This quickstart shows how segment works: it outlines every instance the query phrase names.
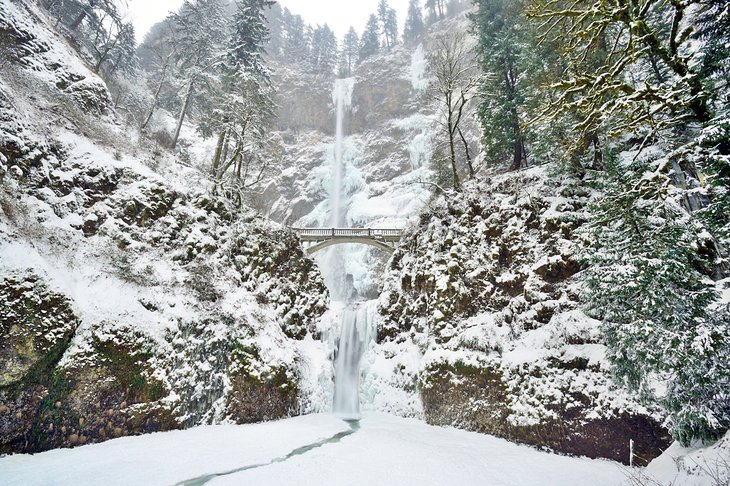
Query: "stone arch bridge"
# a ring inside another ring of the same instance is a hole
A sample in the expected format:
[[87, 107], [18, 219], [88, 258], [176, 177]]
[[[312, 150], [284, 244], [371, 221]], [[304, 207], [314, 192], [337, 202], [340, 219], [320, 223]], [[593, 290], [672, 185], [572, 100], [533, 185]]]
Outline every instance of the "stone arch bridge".
[[346, 228], [292, 228], [292, 231], [298, 235], [306, 246], [306, 252], [308, 256], [318, 251], [337, 244], [353, 243], [366, 244], [377, 248], [390, 254], [394, 252], [396, 243], [403, 237], [403, 231], [399, 229]]

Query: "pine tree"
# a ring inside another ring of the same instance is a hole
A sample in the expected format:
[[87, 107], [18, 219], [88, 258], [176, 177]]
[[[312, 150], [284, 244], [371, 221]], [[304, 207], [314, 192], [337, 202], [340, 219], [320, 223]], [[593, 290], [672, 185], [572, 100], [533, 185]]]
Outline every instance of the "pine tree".
[[405, 43], [410, 43], [416, 40], [425, 30], [425, 25], [421, 8], [420, 0], [410, 0], [403, 35], [403, 39]]
[[[730, 377], [730, 316], [727, 306], [719, 306], [713, 281], [706, 276], [709, 264], [697, 254], [697, 235], [703, 232], [697, 221], [669, 196], [673, 193], [671, 179], [662, 174], [659, 163], [650, 164], [642, 160], [627, 163], [609, 159], [602, 180], [602, 197], [593, 209], [586, 235], [590, 243], [585, 252], [588, 266], [584, 299], [589, 313], [604, 322], [604, 337], [618, 382], [638, 392], [647, 400], [659, 399], [670, 413], [673, 435], [685, 445], [697, 439], [716, 439], [730, 426], [730, 407], [724, 387]], [[654, 386], [656, 379], [668, 380], [667, 395], [657, 396]]]
[[394, 8], [389, 8], [387, 11], [383, 28], [384, 34], [387, 40], [389, 39], [388, 49], [391, 49], [398, 44], [398, 35], [399, 37], [398, 28], [397, 13]]
[[427, 20], [429, 25], [439, 20], [443, 20], [445, 17], [445, 12], [446, 8], [445, 4], [445, 0], [426, 0], [425, 6], [428, 12], [428, 16]]
[[183, 83], [181, 90], [182, 98], [176, 128], [172, 142], [172, 148], [176, 147], [182, 126], [187, 114], [196, 98], [196, 93], [202, 89], [209, 92], [212, 77], [216, 75], [216, 69], [211, 69], [220, 62], [220, 51], [224, 42], [225, 35], [224, 8], [221, 0], [185, 0], [179, 11], [170, 18], [175, 33], [176, 53], [175, 57], [176, 73]]
[[333, 73], [337, 60], [337, 38], [333, 32], [326, 23], [324, 26], [318, 26], [313, 30], [309, 62], [313, 70], [318, 73], [327, 74]]
[[487, 163], [491, 165], [500, 165], [509, 160], [510, 169], [514, 170], [527, 166], [528, 157], [523, 116], [524, 93], [521, 62], [522, 56], [521, 48], [524, 44], [518, 24], [523, 17], [513, 0], [475, 0], [479, 11], [471, 18], [476, 25], [479, 41], [478, 46], [482, 68], [486, 74], [481, 90], [483, 101], [479, 108], [479, 116], [483, 130], [484, 151]]
[[694, 22], [697, 30], [695, 37], [703, 42], [702, 54], [703, 52], [702, 67], [703, 75], [720, 89], [727, 89], [730, 78], [730, 2], [723, 0], [705, 0], [701, 5], [701, 10]]
[[228, 53], [228, 62], [227, 69], [232, 72], [242, 74], [252, 74], [260, 78], [265, 84], [269, 84], [268, 71], [264, 65], [263, 56], [265, 43], [268, 41], [270, 32], [266, 20], [266, 9], [271, 8], [276, 2], [272, 0], [238, 0], [236, 12], [233, 19], [233, 41], [232, 46]]
[[273, 56], [281, 56], [284, 42], [284, 28], [283, 11], [279, 3], [275, 3], [266, 13], [268, 27], [270, 31], [269, 38], [266, 48], [267, 53]]
[[389, 50], [397, 44], [398, 30], [396, 11], [388, 5], [387, 0], [380, 0], [378, 7], [378, 18], [380, 22], [380, 27], [383, 39], [382, 45]]
[[347, 77], [351, 76], [357, 62], [360, 42], [357, 34], [353, 27], [350, 27], [343, 40], [341, 52], [341, 59], [339, 73], [341, 77]]
[[293, 62], [302, 62], [309, 58], [310, 39], [308, 37], [305, 23], [300, 15], [294, 15], [285, 7], [283, 15], [283, 28], [284, 32], [283, 49], [283, 54], [285, 58]]
[[242, 203], [245, 191], [260, 182], [270, 161], [266, 156], [267, 142], [270, 138], [270, 124], [275, 112], [270, 74], [263, 57], [264, 50], [269, 34], [265, 16], [266, 9], [275, 3], [271, 0], [238, 0], [232, 24], [229, 46], [223, 65], [222, 88], [215, 103], [204, 121], [206, 131], [218, 132], [219, 136], [212, 166], [213, 175], [217, 189], [223, 182], [225, 174], [231, 171], [231, 183], [227, 190], [238, 204]]
[[369, 18], [360, 41], [359, 56], [358, 62], [362, 62], [369, 57], [378, 53], [380, 49], [379, 30], [378, 19], [373, 13]]

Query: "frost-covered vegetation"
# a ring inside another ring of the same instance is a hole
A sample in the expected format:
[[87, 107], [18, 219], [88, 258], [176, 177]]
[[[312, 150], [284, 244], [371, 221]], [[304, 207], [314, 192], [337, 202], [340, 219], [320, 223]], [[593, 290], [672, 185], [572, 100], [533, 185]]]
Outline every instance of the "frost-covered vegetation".
[[315, 323], [327, 307], [327, 291], [313, 262], [304, 256], [298, 240], [290, 232], [256, 214], [235, 198], [213, 193], [206, 176], [119, 124], [105, 85], [54, 30], [49, 14], [33, 4], [3, 2], [0, 17], [4, 41], [0, 48], [9, 61], [0, 80], [0, 151], [3, 163], [0, 232], [2, 284], [0, 451], [34, 451], [99, 441], [114, 437], [229, 420], [239, 422], [261, 421], [297, 414], [312, 391], [300, 383], [298, 339], [317, 332]]
[[[675, 439], [721, 455], [730, 419], [729, 185], [728, 40], [730, 14], [726, 0], [552, 0], [411, 1], [402, 37], [390, 2], [381, 0], [360, 34], [352, 27], [339, 44], [330, 25], [307, 26], [299, 16], [267, 0], [189, 0], [152, 29], [139, 46], [116, 1], [0, 1], [0, 451], [33, 451], [206, 423], [259, 421], [329, 409], [340, 304], [331, 305], [315, 261], [304, 256], [299, 240], [281, 226], [329, 226], [335, 218], [349, 226], [406, 227], [406, 236], [390, 259], [370, 248], [353, 247], [316, 259], [329, 280], [370, 301], [363, 309], [375, 340], [363, 359], [362, 406], [483, 432], [561, 452], [628, 462], [631, 441], [636, 464], [648, 462]], [[693, 459], [705, 454], [675, 445], [671, 450]], [[333, 139], [338, 110], [343, 134]]]
[[[730, 426], [727, 386], [730, 375], [730, 311], [728, 307], [727, 170], [730, 159], [727, 126], [727, 1], [633, 2], [602, 0], [537, 2], [478, 0], [469, 16], [478, 39], [478, 58], [482, 73], [478, 114], [482, 127], [482, 150], [474, 176], [468, 150], [451, 151], [451, 173], [441, 174], [439, 195], [390, 262], [379, 307], [385, 321], [380, 331], [384, 356], [416, 347], [421, 356], [413, 365], [398, 368], [410, 384], [419, 386], [427, 421], [453, 423], [567, 450], [585, 445], [565, 439], [572, 433], [590, 437], [590, 422], [626, 413], [661, 422], [683, 444], [720, 439]], [[656, 454], [665, 444], [660, 425], [644, 423], [621, 438], [621, 425], [610, 426], [618, 443], [645, 433]], [[448, 60], [459, 53], [445, 44], [442, 48]], [[456, 82], [457, 93], [469, 86], [468, 78]], [[453, 133], [452, 118], [447, 115], [445, 136]], [[564, 430], [559, 425], [574, 419], [581, 423]], [[430, 64], [438, 71], [438, 56]]]

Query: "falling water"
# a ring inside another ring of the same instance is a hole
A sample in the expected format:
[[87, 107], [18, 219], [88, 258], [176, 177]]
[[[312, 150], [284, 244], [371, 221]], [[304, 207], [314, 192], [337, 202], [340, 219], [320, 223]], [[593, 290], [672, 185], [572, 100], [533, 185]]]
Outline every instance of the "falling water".
[[360, 410], [359, 398], [360, 378], [360, 363], [367, 336], [367, 313], [363, 307], [348, 307], [343, 314], [341, 329], [335, 360], [335, 382], [333, 412], [345, 418], [358, 418]]
[[[342, 417], [352, 419], [359, 417], [360, 360], [368, 340], [368, 314], [366, 306], [348, 305], [343, 313], [339, 339], [337, 340], [334, 367], [334, 394], [333, 411]], [[334, 227], [343, 227], [346, 223], [347, 194], [345, 187], [346, 168], [344, 159], [345, 119], [351, 101], [354, 79], [336, 79], [333, 89], [333, 102], [336, 108], [336, 124], [334, 149], [332, 190], [330, 194], [330, 205], [331, 209], [330, 224]], [[352, 283], [345, 274], [346, 247], [337, 246], [331, 249], [326, 261], [329, 271], [337, 276], [330, 280], [332, 284], [331, 292], [335, 299], [351, 302], [355, 299]]]
[[342, 225], [342, 203], [343, 175], [344, 171], [343, 164], [344, 121], [345, 107], [347, 92], [347, 86], [343, 79], [336, 79], [333, 94], [334, 101], [336, 105], [336, 130], [335, 134], [333, 183], [334, 187], [331, 196], [332, 209], [331, 216], [331, 223], [332, 227], [338, 227]]

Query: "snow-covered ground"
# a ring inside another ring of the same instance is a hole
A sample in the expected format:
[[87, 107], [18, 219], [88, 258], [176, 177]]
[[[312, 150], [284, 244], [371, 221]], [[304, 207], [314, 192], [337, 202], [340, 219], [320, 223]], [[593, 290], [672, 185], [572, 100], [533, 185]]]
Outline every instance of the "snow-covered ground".
[[[358, 429], [348, 436], [351, 426], [331, 415], [320, 414], [261, 424], [242, 426], [223, 425], [119, 439], [74, 449], [56, 450], [36, 455], [17, 455], [0, 459], [0, 483], [4, 485], [79, 485], [83, 484], [126, 485], [154, 485], [183, 483], [198, 478], [260, 465], [246, 470], [209, 478], [211, 485], [365, 485], [539, 485], [618, 485], [625, 481], [629, 473], [626, 468], [614, 462], [554, 455], [485, 435], [453, 429], [429, 426], [420, 421], [376, 413], [368, 413], [363, 416]], [[302, 449], [287, 459], [281, 460], [297, 449], [322, 442], [338, 434], [346, 436], [312, 449]]]

